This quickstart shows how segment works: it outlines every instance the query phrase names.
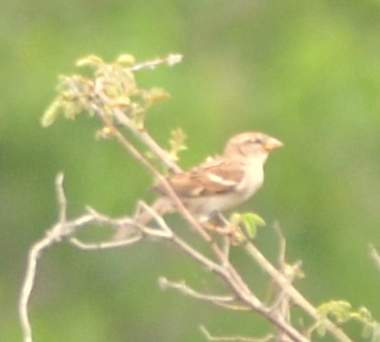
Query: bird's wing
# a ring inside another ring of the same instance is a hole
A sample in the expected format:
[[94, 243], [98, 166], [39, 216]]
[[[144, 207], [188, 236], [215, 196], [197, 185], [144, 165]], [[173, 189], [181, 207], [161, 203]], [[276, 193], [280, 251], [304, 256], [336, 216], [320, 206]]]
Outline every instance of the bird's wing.
[[[218, 194], [222, 194], [232, 190], [239, 184], [244, 176], [244, 171], [241, 163], [231, 160], [227, 160], [223, 158], [219, 158], [205, 163], [197, 167], [179, 174], [174, 175], [168, 178], [168, 181], [178, 196], [183, 197], [187, 197], [210, 196]], [[159, 184], [152, 189], [162, 195], [166, 195], [165, 187], [161, 184]]]

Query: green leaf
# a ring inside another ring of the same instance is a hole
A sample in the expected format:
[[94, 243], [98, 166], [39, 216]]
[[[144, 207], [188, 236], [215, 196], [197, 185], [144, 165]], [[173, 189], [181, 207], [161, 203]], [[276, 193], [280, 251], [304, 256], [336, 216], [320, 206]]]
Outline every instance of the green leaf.
[[245, 213], [247, 214], [242, 214], [241, 219], [243, 226], [249, 238], [252, 239], [256, 236], [257, 232], [257, 224], [256, 224], [254, 215], [250, 213]]
[[57, 98], [57, 99], [53, 101], [44, 113], [41, 119], [41, 124], [43, 127], [47, 127], [53, 124], [56, 119], [60, 114], [62, 109], [62, 104], [61, 99]]
[[120, 56], [119, 56], [116, 62], [117, 64], [126, 65], [131, 65], [137, 62], [134, 56], [130, 54], [125, 54]]
[[243, 213], [241, 217], [242, 223], [249, 238], [252, 239], [256, 236], [257, 232], [257, 227], [266, 225], [265, 221], [259, 215], [249, 212], [251, 213]]
[[364, 320], [368, 321], [372, 321], [372, 315], [370, 311], [365, 307], [360, 307], [358, 311], [358, 314], [359, 312], [361, 318]]
[[97, 67], [104, 64], [104, 61], [99, 57], [95, 55], [90, 55], [81, 59], [76, 62], [76, 66], [79, 67], [86, 66]]
[[[266, 224], [264, 220], [258, 215], [254, 213], [249, 212], [247, 213], [238, 213], [234, 212], [236, 213], [232, 213], [229, 220], [232, 227], [236, 227], [237, 229], [235, 230], [239, 230], [241, 235], [245, 234], [249, 239], [253, 239], [256, 236], [257, 232], [257, 228], [258, 226], [262, 226]], [[240, 230], [242, 229], [245, 231], [244, 232]]]
[[187, 145], [186, 147], [185, 141], [187, 137], [186, 135], [181, 128], [177, 128], [171, 132], [171, 136], [169, 141], [170, 147], [169, 153], [173, 160], [178, 160], [178, 155], [180, 151], [187, 150]]
[[144, 99], [146, 103], [147, 106], [150, 106], [156, 104], [156, 103], [164, 101], [170, 98], [170, 95], [162, 88], [153, 88], [148, 91], [148, 92], [144, 94]]
[[236, 227], [241, 223], [241, 214], [236, 212], [234, 212], [230, 215], [229, 219], [229, 223], [230, 221], [231, 226]]
[[246, 221], [246, 224], [249, 224], [257, 226], [265, 226], [266, 224], [265, 220], [260, 216], [257, 214], [250, 212], [242, 214], [242, 218], [245, 223]]

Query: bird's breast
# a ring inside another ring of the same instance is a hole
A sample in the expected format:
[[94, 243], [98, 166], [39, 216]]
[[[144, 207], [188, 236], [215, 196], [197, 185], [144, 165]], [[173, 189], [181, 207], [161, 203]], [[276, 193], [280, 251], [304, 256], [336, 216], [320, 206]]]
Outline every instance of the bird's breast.
[[245, 174], [240, 184], [236, 188], [236, 190], [243, 194], [245, 200], [250, 197], [263, 185], [264, 179], [264, 174], [263, 165], [259, 164], [250, 164], [245, 167]]

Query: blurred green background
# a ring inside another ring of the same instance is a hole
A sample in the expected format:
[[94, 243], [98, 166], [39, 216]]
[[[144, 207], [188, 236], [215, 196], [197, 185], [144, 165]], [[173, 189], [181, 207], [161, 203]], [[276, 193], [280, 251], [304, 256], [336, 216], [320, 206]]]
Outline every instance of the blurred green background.
[[[171, 93], [172, 99], [156, 106], [148, 116], [147, 127], [160, 143], [166, 145], [171, 129], [181, 126], [188, 135], [189, 151], [182, 154], [181, 166], [188, 167], [221, 150], [227, 138], [234, 133], [247, 130], [264, 131], [282, 140], [286, 147], [272, 154], [266, 166], [266, 185], [251, 201], [239, 209], [256, 211], [267, 220], [268, 226], [260, 230], [256, 244], [274, 261], [278, 244], [271, 226], [279, 220], [287, 240], [289, 261], [302, 260], [307, 277], [296, 284], [315, 305], [333, 299], [346, 299], [355, 307], [367, 306], [378, 319], [380, 315], [379, 273], [369, 256], [368, 243], [380, 247], [380, 2], [373, 0], [328, 1], [180, 0], [145, 1], [137, 0], [111, 1], [1, 0], [0, 25], [1, 86], [0, 129], [0, 256], [2, 260], [0, 290], [0, 341], [21, 341], [16, 307], [28, 249], [57, 218], [53, 182], [58, 171], [64, 171], [70, 216], [80, 215], [86, 204], [114, 216], [132, 213], [137, 198], [151, 199], [146, 190], [153, 180], [112, 140], [95, 140], [94, 135], [99, 123], [84, 116], [73, 122], [60, 119], [50, 128], [44, 130], [38, 121], [52, 99], [58, 75], [76, 72], [74, 61], [89, 54], [97, 54], [110, 62], [123, 53], [131, 53], [141, 61], [175, 52], [185, 56], [182, 64], [139, 73], [138, 78], [145, 86], [162, 86]], [[207, 292], [216, 288], [223, 294], [223, 287], [217, 282], [210, 282], [209, 275], [169, 245], [146, 242], [128, 248], [103, 252], [82, 252], [64, 244], [51, 248], [42, 258], [30, 307], [36, 342], [51, 341], [201, 341], [198, 325], [203, 324], [215, 335], [251, 334], [260, 335], [267, 325], [254, 315], [228, 312], [180, 295], [174, 291], [161, 292], [156, 281], [161, 274], [173, 280], [185, 279], [195, 288]], [[252, 266], [243, 252], [235, 248], [232, 259], [253, 284], [264, 276]]]

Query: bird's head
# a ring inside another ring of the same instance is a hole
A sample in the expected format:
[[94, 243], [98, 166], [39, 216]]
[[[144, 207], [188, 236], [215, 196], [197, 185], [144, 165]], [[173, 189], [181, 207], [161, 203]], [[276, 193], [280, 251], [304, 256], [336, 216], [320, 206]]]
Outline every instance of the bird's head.
[[257, 132], [246, 132], [233, 136], [227, 143], [224, 151], [224, 155], [230, 157], [243, 157], [247, 158], [256, 157], [262, 157], [266, 159], [268, 152], [279, 147], [283, 146], [283, 143], [277, 139], [263, 133]]

